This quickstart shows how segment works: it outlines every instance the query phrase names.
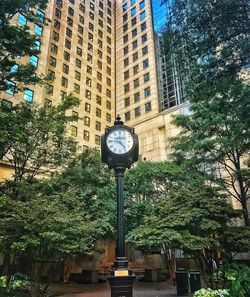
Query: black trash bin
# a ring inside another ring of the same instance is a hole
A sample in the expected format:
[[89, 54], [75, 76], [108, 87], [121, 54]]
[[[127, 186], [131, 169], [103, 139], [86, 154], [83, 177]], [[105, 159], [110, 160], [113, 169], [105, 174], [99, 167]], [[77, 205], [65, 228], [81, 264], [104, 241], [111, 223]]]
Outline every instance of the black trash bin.
[[188, 271], [186, 269], [182, 268], [178, 268], [176, 272], [176, 279], [177, 295], [180, 296], [187, 296], [189, 293], [189, 279]]
[[201, 289], [201, 282], [200, 275], [200, 271], [196, 270], [190, 270], [189, 273], [189, 277], [190, 287], [191, 293], [193, 293], [198, 290]]

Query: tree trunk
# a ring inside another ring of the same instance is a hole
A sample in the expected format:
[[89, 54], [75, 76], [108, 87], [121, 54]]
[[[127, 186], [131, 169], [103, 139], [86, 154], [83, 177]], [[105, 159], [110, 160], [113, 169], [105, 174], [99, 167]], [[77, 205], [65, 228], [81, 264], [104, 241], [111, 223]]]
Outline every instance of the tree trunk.
[[43, 263], [39, 262], [35, 262], [33, 263], [32, 264], [31, 278], [32, 282], [32, 297], [40, 297], [40, 284], [42, 271], [43, 265]]
[[163, 248], [165, 256], [166, 262], [166, 266], [167, 266], [169, 270], [170, 278], [175, 282], [176, 263], [175, 254], [175, 249], [171, 249], [167, 248], [164, 244]]

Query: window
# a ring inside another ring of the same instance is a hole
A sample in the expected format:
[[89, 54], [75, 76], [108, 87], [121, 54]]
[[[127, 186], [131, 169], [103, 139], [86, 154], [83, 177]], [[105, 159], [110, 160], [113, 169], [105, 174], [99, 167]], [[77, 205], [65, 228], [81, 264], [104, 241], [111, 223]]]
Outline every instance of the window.
[[149, 81], [150, 79], [150, 75], [151, 74], [148, 73], [144, 74], [143, 78], [144, 76], [144, 83]]
[[100, 145], [100, 136], [99, 135], [95, 135], [95, 143], [96, 145]]
[[29, 63], [35, 67], [39, 66], [38, 65], [38, 57], [34, 55], [32, 55], [31, 57], [30, 55], [29, 62]]
[[142, 9], [145, 7], [145, 0], [141, 1], [139, 5], [141, 10]]
[[140, 12], [140, 20], [144, 20], [146, 16], [146, 12], [144, 10], [141, 14]]
[[101, 97], [98, 95], [96, 97], [96, 103], [100, 105], [101, 105], [102, 101]]
[[136, 13], [136, 8], [135, 6], [132, 10], [131, 8], [131, 16], [134, 16]]
[[71, 136], [73, 137], [77, 137], [77, 127], [73, 126], [71, 126]]
[[109, 37], [107, 37], [107, 43], [111, 45], [111, 38]]
[[111, 98], [111, 91], [108, 89], [106, 89], [106, 96], [110, 98]]
[[110, 101], [106, 101], [106, 108], [109, 110], [111, 110], [111, 102]]
[[93, 58], [91, 54], [87, 54], [87, 60], [90, 64], [91, 63], [93, 62]]
[[79, 68], [81, 68], [81, 60], [77, 59], [76, 60], [76, 66]]
[[73, 19], [72, 19], [68, 17], [67, 18], [67, 23], [69, 26], [73, 26]]
[[68, 7], [68, 14], [72, 16], [74, 15], [74, 9], [70, 7]]
[[62, 8], [63, 3], [62, 0], [56, 0], [56, 5], [61, 8]]
[[134, 80], [134, 88], [135, 88], [139, 87], [139, 78], [138, 78]]
[[82, 56], [82, 49], [78, 47], [76, 49], [76, 54], [80, 56]]
[[148, 52], [148, 46], [146, 46], [142, 48], [142, 55], [146, 55]]
[[134, 101], [135, 103], [139, 101], [140, 101], [140, 93], [138, 92], [134, 94]]
[[13, 105], [13, 103], [12, 102], [8, 100], [2, 99], [1, 102], [1, 106], [6, 107], [4, 108], [11, 109]]
[[126, 32], [128, 29], [128, 24], [124, 24], [126, 25], [123, 25], [123, 32]]
[[107, 66], [106, 70], [108, 75], [111, 75], [111, 68], [110, 68]]
[[133, 73], [134, 75], [138, 74], [139, 70], [139, 65], [137, 65], [133, 67]]
[[75, 0], [69, 0], [70, 3], [73, 4], [75, 3]]
[[89, 103], [85, 103], [85, 111], [89, 113], [91, 112], [91, 105]]
[[93, 52], [93, 45], [89, 43], [88, 44], [88, 50], [91, 52]]
[[90, 19], [94, 20], [94, 13], [90, 12], [89, 11], [89, 15]]
[[125, 113], [125, 121], [129, 121], [130, 119], [130, 112], [129, 111]]
[[72, 115], [75, 121], [78, 121], [79, 116], [78, 113], [79, 112], [73, 111], [72, 110]]
[[53, 40], [58, 41], [59, 41], [59, 34], [54, 31], [53, 30], [52, 38]]
[[33, 100], [34, 92], [32, 90], [28, 89], [24, 89], [24, 95], [23, 99], [27, 102], [33, 102]]
[[99, 6], [102, 10], [103, 8], [103, 2], [99, 1]]
[[59, 30], [60, 30], [61, 24], [58, 20], [55, 19], [54, 22], [54, 27]]
[[51, 70], [48, 70], [48, 73], [47, 78], [52, 81], [55, 79], [55, 72]]
[[66, 39], [65, 40], [65, 47], [69, 49], [71, 49], [71, 41], [70, 41]]
[[145, 21], [142, 25], [141, 23], [141, 31], [144, 31], [146, 28], [146, 23]]
[[66, 61], [70, 61], [70, 54], [68, 52], [64, 51], [64, 58]]
[[107, 63], [110, 64], [111, 64], [111, 57], [107, 56]]
[[133, 54], [133, 61], [134, 63], [137, 59], [138, 61], [138, 52], [137, 52]]
[[99, 19], [98, 22], [99, 26], [102, 27], [103, 27], [103, 21]]
[[67, 93], [61, 90], [60, 91], [60, 99], [63, 101], [65, 98], [67, 94]]
[[149, 62], [147, 58], [146, 60], [143, 61], [143, 69], [147, 68], [149, 66]]
[[84, 24], [84, 17], [81, 15], [79, 15], [79, 22], [83, 24]]
[[107, 22], [110, 26], [112, 22], [111, 23], [111, 18], [109, 17], [107, 17]]
[[111, 27], [107, 26], [107, 31], [110, 35], [112, 31], [111, 28]]
[[124, 85], [124, 93], [126, 93], [130, 91], [130, 87], [129, 84], [125, 84], [127, 85]]
[[78, 32], [81, 34], [83, 34], [84, 31], [82, 26], [80, 25], [78, 25]]
[[135, 4], [136, 2], [136, 0], [132, 0], [130, 1], [131, 5], [131, 6]]
[[140, 107], [136, 107], [138, 108], [135, 108], [134, 113], [135, 113], [135, 117], [137, 117], [141, 115], [141, 111]]
[[59, 18], [61, 18], [61, 11], [60, 10], [56, 8], [55, 12], [55, 16]]
[[67, 88], [68, 86], [68, 79], [64, 77], [62, 77], [61, 80], [61, 85]]
[[97, 79], [101, 81], [102, 81], [102, 74], [99, 72], [97, 72]]
[[99, 17], [103, 18], [103, 13], [100, 9], [98, 15], [99, 13]]
[[98, 41], [98, 47], [101, 48], [103, 47], [103, 43], [102, 42], [99, 38]]
[[152, 109], [151, 102], [149, 102], [145, 104], [145, 112], [150, 112]]
[[53, 66], [54, 68], [56, 65], [57, 60], [54, 58], [54, 57], [50, 56], [49, 59], [49, 65]]
[[141, 36], [141, 39], [142, 43], [146, 42], [147, 40], [147, 34], [145, 34]]
[[35, 24], [34, 29], [35, 34], [36, 34], [41, 37], [43, 32], [43, 27], [37, 24]]
[[151, 90], [150, 92], [150, 87], [149, 87], [145, 89], [144, 90], [144, 96], [146, 97], [150, 96]]
[[6, 81], [7, 87], [8, 88], [4, 91], [7, 93], [11, 95], [13, 95], [15, 91], [16, 84], [13, 82], [8, 80]]
[[79, 8], [81, 12], [85, 12], [85, 6], [82, 4], [80, 4]]
[[111, 79], [110, 78], [106, 78], [106, 82], [108, 86], [111, 86]]
[[86, 85], [90, 87], [92, 86], [92, 79], [91, 79], [88, 77], [86, 77]]
[[96, 116], [100, 118], [101, 116], [101, 109], [97, 108], [96, 109]]
[[85, 97], [90, 100], [91, 100], [91, 92], [88, 90], [86, 90], [85, 93]]
[[75, 71], [75, 79], [79, 81], [81, 80], [81, 73], [77, 71]]
[[53, 95], [53, 86], [49, 84], [46, 84], [46, 94], [49, 95]]
[[95, 8], [93, 3], [90, 2], [90, 9], [94, 11]]
[[69, 66], [65, 64], [63, 64], [63, 73], [68, 74], [69, 74]]
[[44, 100], [44, 106], [52, 106], [52, 101], [46, 98]]
[[131, 26], [134, 26], [137, 22], [137, 20], [135, 16], [131, 21]]
[[80, 85], [79, 85], [75, 83], [74, 84], [74, 92], [78, 94], [80, 94]]
[[129, 58], [125, 58], [127, 59], [124, 59], [124, 67], [128, 66], [129, 64]]
[[84, 130], [83, 137], [83, 138], [85, 141], [89, 141], [90, 135], [89, 131]]
[[129, 42], [128, 41], [128, 35], [125, 35], [123, 38], [123, 43]]
[[83, 45], [83, 38], [79, 36], [77, 36], [77, 41], [79, 45]]
[[135, 37], [137, 34], [137, 29], [133, 29], [132, 32], [132, 37]]
[[111, 8], [111, 1], [108, 0], [107, 3], [110, 8]]
[[129, 48], [127, 45], [123, 50], [124, 54], [124, 55], [128, 54]]
[[108, 113], [106, 113], [106, 121], [111, 122], [111, 115]]
[[89, 29], [92, 31], [94, 31], [94, 25], [91, 23], [89, 23]]
[[127, 3], [126, 2], [123, 6], [123, 12], [125, 12], [126, 11], [128, 7]]
[[58, 51], [58, 46], [54, 45], [56, 44], [51, 44], [51, 52], [55, 53], [56, 55]]
[[87, 66], [87, 72], [88, 74], [92, 74], [92, 69], [88, 64]]
[[138, 45], [138, 41], [136, 39], [132, 44], [132, 48], [135, 49], [136, 49]]
[[98, 82], [97, 84], [97, 91], [101, 93], [102, 91], [102, 87]]
[[124, 106], [126, 107], [130, 106], [130, 98], [128, 97], [129, 98], [125, 98], [124, 101]]
[[111, 49], [108, 45], [107, 47], [107, 53], [110, 54], [111, 54]]
[[34, 49], [38, 51], [40, 50], [41, 46], [41, 42], [38, 40], [36, 40], [34, 44]]
[[103, 38], [103, 32], [100, 30], [98, 30], [98, 36], [101, 38]]
[[102, 62], [98, 60], [97, 63], [98, 70], [99, 68], [101, 71], [102, 67]]
[[72, 37], [72, 31], [68, 28], [66, 28], [66, 34], [68, 37]]
[[95, 127], [97, 131], [101, 131], [101, 123], [97, 121], [96, 122], [96, 123]]
[[26, 16], [21, 13], [19, 13], [18, 18], [18, 24], [19, 24], [23, 26], [24, 26], [28, 23], [27, 22]]
[[123, 15], [123, 22], [125, 22], [126, 21], [128, 17], [127, 13]]
[[128, 79], [129, 77], [129, 70], [128, 70], [124, 72], [124, 79]]

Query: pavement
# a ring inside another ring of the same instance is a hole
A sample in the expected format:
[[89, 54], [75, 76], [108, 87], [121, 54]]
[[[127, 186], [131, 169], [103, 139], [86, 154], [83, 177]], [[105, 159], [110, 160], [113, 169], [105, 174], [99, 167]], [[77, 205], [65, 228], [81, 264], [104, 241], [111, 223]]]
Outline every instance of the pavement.
[[[48, 291], [56, 293], [57, 296], [70, 297], [110, 297], [111, 295], [108, 281], [104, 283], [92, 284], [78, 284], [74, 283], [64, 284], [60, 284], [56, 283], [49, 286]], [[133, 297], [170, 297], [177, 296], [176, 289], [170, 281], [154, 282], [136, 281], [134, 286]]]

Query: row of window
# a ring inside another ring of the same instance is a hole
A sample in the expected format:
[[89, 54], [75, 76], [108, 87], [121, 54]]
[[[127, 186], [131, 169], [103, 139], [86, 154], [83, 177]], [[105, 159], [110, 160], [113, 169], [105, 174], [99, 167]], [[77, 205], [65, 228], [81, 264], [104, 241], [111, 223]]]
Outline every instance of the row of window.
[[[142, 9], [145, 7], [145, 0], [142, 0], [139, 4], [139, 8]], [[129, 2], [128, 2], [124, 4], [123, 5], [123, 12], [127, 11], [128, 9]], [[131, 15], [134, 15], [136, 12], [136, 7], [135, 7], [131, 9]], [[132, 6], [136, 3], [136, 0], [130, 0], [131, 7]]]
[[[138, 32], [138, 30], [137, 30], [138, 28], [136, 28], [131, 31], [132, 38], [136, 36], [137, 36]], [[147, 26], [146, 22], [144, 22], [140, 25], [141, 31], [141, 32], [145, 30], [147, 27]], [[123, 33], [125, 33], [128, 29], [128, 24], [127, 22], [124, 26], [123, 24]]]
[[[71, 126], [71, 136], [73, 137], [77, 137], [78, 133], [78, 130], [76, 126]], [[86, 130], [84, 130], [83, 134], [83, 138], [85, 141], [89, 141], [90, 139], [90, 132]], [[100, 137], [99, 135], [95, 135], [95, 143], [96, 145], [100, 145]], [[95, 130], [101, 131], [99, 129], [99, 123], [100, 122], [96, 122], [96, 128], [98, 128], [98, 129]]]
[[[145, 109], [145, 113], [150, 112], [152, 109], [151, 102], [147, 102], [146, 104], [145, 102], [144, 109]], [[134, 109], [134, 116], [137, 117], [141, 115], [141, 108], [140, 106]], [[125, 121], [129, 121], [131, 118], [131, 111], [127, 111], [129, 112], [125, 112]]]
[[[33, 102], [34, 93], [35, 92], [29, 89], [24, 89], [23, 94], [23, 99], [27, 102], [31, 102], [29, 103]], [[15, 83], [11, 81], [7, 81], [8, 88], [5, 92], [11, 95], [14, 95], [16, 87], [16, 84]]]
[[[133, 23], [132, 20], [131, 21], [132, 27], [136, 22], [136, 8], [133, 8], [131, 11], [131, 17], [134, 17]], [[143, 11], [139, 14], [140, 21], [144, 20], [146, 17], [146, 12], [145, 10]], [[123, 14], [123, 22], [125, 23], [128, 19], [128, 13], [124, 13], [126, 14]]]

